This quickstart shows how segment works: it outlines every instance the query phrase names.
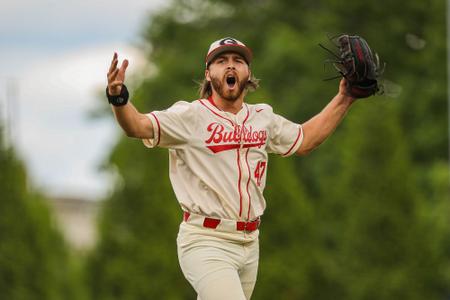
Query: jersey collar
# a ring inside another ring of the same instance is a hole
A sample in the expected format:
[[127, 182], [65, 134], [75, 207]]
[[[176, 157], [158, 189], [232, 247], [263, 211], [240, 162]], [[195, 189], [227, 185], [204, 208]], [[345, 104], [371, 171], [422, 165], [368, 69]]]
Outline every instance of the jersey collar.
[[208, 107], [214, 113], [225, 119], [230, 119], [235, 120], [237, 116], [237, 118], [241, 121], [237, 123], [245, 123], [247, 120], [249, 116], [250, 112], [248, 105], [244, 102], [242, 107], [240, 111], [238, 113], [234, 114], [226, 112], [222, 110], [217, 106], [212, 97], [213, 96], [211, 96], [206, 99], [207, 101], [200, 100], [203, 104], [204, 105]]

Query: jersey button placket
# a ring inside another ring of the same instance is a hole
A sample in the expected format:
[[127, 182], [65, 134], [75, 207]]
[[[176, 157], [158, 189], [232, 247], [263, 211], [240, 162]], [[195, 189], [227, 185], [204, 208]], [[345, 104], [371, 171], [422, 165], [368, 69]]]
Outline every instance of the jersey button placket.
[[234, 122], [235, 120], [235, 126], [238, 126], [239, 130], [239, 140], [240, 148], [239, 148], [241, 151], [242, 152], [244, 140], [243, 137], [243, 124], [239, 125], [238, 121], [238, 117], [239, 116], [235, 115]]
[[240, 152], [239, 159], [242, 172], [241, 182], [242, 194], [242, 216], [246, 216], [248, 213], [248, 206], [249, 198], [247, 193], [246, 192], [246, 183], [250, 174], [248, 174], [248, 171], [246, 167], [244, 142], [245, 140], [243, 135], [245, 131], [244, 128], [244, 124], [240, 124], [240, 137], [239, 139], [240, 147], [238, 151]]

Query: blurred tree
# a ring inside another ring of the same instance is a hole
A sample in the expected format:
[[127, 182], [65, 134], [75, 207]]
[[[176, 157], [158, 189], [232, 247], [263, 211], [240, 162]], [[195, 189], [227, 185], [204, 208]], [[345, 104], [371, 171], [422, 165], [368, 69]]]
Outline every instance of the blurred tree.
[[193, 292], [181, 273], [178, 264], [176, 249], [176, 240], [177, 226], [181, 220], [182, 216], [170, 186], [168, 175], [168, 159], [166, 151], [159, 149], [148, 150], [140, 143], [123, 139], [113, 153], [111, 159], [116, 165], [123, 179], [123, 183], [118, 182], [116, 192], [104, 205], [102, 221], [100, 225], [101, 240], [98, 247], [91, 256], [88, 263], [88, 278], [92, 293], [92, 299], [173, 299], [188, 298]]
[[[436, 250], [428, 234], [441, 232], [436, 224], [426, 226], [426, 220], [421, 217], [421, 204], [427, 200], [416, 184], [417, 174], [411, 163], [411, 155], [408, 150], [405, 136], [400, 127], [395, 112], [395, 108], [377, 104], [370, 106], [358, 104], [345, 124], [343, 130], [338, 138], [333, 167], [328, 170], [328, 176], [322, 178], [323, 201], [318, 209], [320, 216], [325, 220], [319, 230], [322, 244], [321, 248], [333, 263], [336, 273], [328, 272], [328, 268], [323, 268], [321, 278], [338, 283], [345, 289], [344, 299], [440, 299], [448, 283], [444, 276], [448, 271], [447, 256]], [[321, 290], [321, 297], [313, 294], [310, 298], [327, 299], [334, 294]], [[314, 290], [319, 291], [322, 284], [319, 280]]]
[[[378, 96], [358, 102], [333, 137], [308, 157], [284, 159], [271, 157], [266, 195], [268, 206], [261, 229], [261, 271], [254, 298], [262, 299], [439, 299], [450, 293], [449, 194], [446, 68], [445, 23], [445, 2], [438, 0], [405, 2], [396, 0], [381, 5], [379, 1], [350, 1], [326, 0], [278, 1], [175, 0], [169, 8], [153, 16], [143, 32], [145, 48], [152, 50], [146, 54], [156, 71], [133, 92], [133, 103], [143, 112], [166, 108], [179, 99], [192, 100], [197, 97], [193, 80], [201, 80], [204, 75], [203, 60], [210, 42], [225, 36], [233, 36], [250, 45], [256, 56], [251, 70], [261, 80], [261, 89], [247, 97], [248, 102], [265, 102], [274, 106], [277, 112], [301, 123], [321, 110], [336, 92], [338, 84], [321, 81], [331, 73], [323, 70], [322, 63], [327, 56], [316, 44], [326, 42], [326, 34], [352, 33], [362, 35], [387, 63], [385, 77], [389, 82], [386, 86], [388, 96]], [[113, 152], [108, 163], [120, 174], [115, 193], [106, 201], [101, 226], [101, 242], [89, 261], [91, 291], [94, 299], [139, 299], [143, 298], [194, 299], [194, 294], [183, 278], [176, 259], [175, 238], [181, 215], [168, 180], [167, 152], [163, 150], [146, 150], [140, 142], [123, 138]]]
[[41, 195], [29, 191], [25, 170], [21, 162], [16, 158], [12, 149], [6, 150], [0, 133], [0, 189], [1, 193], [0, 202], [0, 298], [9, 300], [38, 299], [46, 300], [73, 299], [82, 299], [82, 290], [71, 266], [68, 251], [53, 221]]

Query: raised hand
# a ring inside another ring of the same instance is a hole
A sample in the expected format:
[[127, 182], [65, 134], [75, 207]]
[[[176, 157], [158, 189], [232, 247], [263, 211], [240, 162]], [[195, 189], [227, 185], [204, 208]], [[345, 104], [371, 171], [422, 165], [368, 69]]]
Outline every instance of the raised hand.
[[116, 52], [114, 52], [113, 58], [107, 75], [108, 83], [108, 93], [111, 95], [119, 95], [121, 91], [121, 89], [125, 79], [125, 73], [128, 66], [128, 60], [125, 59], [122, 63], [120, 67], [121, 68], [117, 68], [118, 62], [118, 56]]

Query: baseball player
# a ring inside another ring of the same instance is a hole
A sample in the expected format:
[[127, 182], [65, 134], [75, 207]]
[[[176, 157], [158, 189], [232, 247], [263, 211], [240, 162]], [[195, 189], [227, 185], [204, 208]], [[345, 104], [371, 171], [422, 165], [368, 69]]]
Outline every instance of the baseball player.
[[258, 231], [266, 204], [263, 193], [265, 187], [269, 153], [286, 156], [307, 154], [319, 145], [332, 133], [355, 99], [346, 93], [346, 79], [341, 80], [338, 93], [321, 112], [303, 124], [292, 122], [277, 114], [266, 104], [249, 104], [244, 101], [247, 91], [258, 86], [251, 72], [252, 52], [245, 44], [233, 38], [223, 38], [211, 44], [205, 59], [205, 79], [200, 91], [200, 98], [191, 102], [179, 101], [164, 111], [155, 111], [145, 114], [138, 112], [128, 99], [128, 92], [124, 83], [128, 61], [124, 60], [118, 69], [118, 57], [115, 52], [108, 74], [107, 97], [118, 122], [128, 136], [142, 139], [147, 148], [158, 147], [168, 148], [169, 154], [170, 180], [183, 214], [177, 239], [178, 258], [183, 274], [193, 287], [201, 300], [232, 300], [250, 299], [256, 281], [259, 255]]

